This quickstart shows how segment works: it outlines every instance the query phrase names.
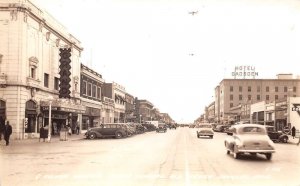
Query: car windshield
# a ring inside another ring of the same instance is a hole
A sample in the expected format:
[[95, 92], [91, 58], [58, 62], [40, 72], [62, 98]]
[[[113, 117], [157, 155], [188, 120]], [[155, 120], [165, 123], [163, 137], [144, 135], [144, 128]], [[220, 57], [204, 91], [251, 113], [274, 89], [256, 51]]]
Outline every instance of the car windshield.
[[245, 127], [243, 128], [242, 129], [243, 134], [244, 133], [255, 134], [265, 134], [265, 130], [263, 128], [259, 127]]

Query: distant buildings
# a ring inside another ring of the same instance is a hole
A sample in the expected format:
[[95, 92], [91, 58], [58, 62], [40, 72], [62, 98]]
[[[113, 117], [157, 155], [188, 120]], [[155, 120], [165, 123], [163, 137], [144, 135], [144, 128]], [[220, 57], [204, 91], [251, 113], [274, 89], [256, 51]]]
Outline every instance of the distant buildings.
[[[293, 74], [278, 74], [276, 79], [223, 79], [220, 84], [216, 86], [215, 91], [215, 99], [214, 106], [211, 103], [205, 110], [205, 116], [203, 120], [218, 123], [232, 123], [238, 121], [242, 121], [249, 122], [253, 116], [251, 110], [251, 106], [256, 103], [264, 101], [267, 104], [274, 102], [278, 102], [281, 100], [286, 100], [290, 97], [300, 97], [300, 78], [293, 78]], [[259, 123], [264, 123], [265, 117], [261, 118], [261, 115], [255, 121]], [[213, 106], [214, 108], [214, 120], [212, 121], [213, 112], [212, 114]]]

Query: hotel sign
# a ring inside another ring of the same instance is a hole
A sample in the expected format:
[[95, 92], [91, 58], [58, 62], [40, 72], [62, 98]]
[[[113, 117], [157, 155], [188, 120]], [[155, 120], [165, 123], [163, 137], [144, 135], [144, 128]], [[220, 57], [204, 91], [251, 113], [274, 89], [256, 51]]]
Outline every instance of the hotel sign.
[[241, 77], [245, 79], [247, 77], [253, 77], [253, 80], [257, 75], [258, 77], [258, 72], [255, 71], [255, 67], [253, 66], [235, 66], [234, 72], [232, 72], [232, 75], [235, 79]]

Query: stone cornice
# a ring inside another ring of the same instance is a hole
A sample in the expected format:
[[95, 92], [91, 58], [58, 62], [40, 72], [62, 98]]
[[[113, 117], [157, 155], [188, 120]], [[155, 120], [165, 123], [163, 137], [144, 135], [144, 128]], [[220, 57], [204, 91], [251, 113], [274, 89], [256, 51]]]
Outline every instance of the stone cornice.
[[[59, 38], [63, 40], [66, 44], [67, 43], [70, 48], [74, 48], [78, 50], [79, 52], [83, 51], [83, 47], [79, 46], [80, 42], [74, 37], [69, 33], [69, 35], [67, 36], [56, 29], [51, 25], [47, 22], [47, 21], [43, 16], [44, 13], [50, 17], [51, 16], [44, 12], [28, 0], [21, 3], [14, 2], [12, 3], [0, 3], [0, 11], [10, 11], [25, 12], [23, 13], [27, 15], [25, 16], [29, 16], [35, 20], [43, 27], [44, 27], [50, 31]], [[77, 40], [78, 43], [67, 38], [68, 37], [70, 37], [76, 40]], [[52, 19], [57, 22], [53, 17]]]

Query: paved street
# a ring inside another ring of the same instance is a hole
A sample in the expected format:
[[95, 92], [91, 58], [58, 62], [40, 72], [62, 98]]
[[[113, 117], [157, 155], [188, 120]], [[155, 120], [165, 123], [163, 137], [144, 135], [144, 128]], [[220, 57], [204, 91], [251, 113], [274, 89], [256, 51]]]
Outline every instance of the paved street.
[[167, 133], [159, 133], [151, 132], [122, 139], [108, 139], [88, 140], [74, 136], [68, 141], [60, 141], [56, 139], [49, 143], [34, 140], [12, 141], [11, 146], [6, 147], [1, 140], [0, 179], [1, 186], [48, 185], [58, 185], [62, 186], [71, 185], [128, 185], [163, 186], [184, 185], [188, 186], [197, 185], [216, 185], [220, 186], [235, 185], [273, 185], [300, 186], [299, 174], [300, 170], [300, 146], [291, 143], [287, 144], [276, 143], [276, 152], [271, 161], [266, 160], [264, 156], [259, 156], [254, 157], [245, 155], [239, 160], [234, 159], [232, 155], [227, 155], [223, 144], [224, 140], [228, 136], [224, 133], [215, 133], [214, 139], [203, 138], [197, 139], [195, 129], [185, 127], [167, 131]]

